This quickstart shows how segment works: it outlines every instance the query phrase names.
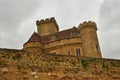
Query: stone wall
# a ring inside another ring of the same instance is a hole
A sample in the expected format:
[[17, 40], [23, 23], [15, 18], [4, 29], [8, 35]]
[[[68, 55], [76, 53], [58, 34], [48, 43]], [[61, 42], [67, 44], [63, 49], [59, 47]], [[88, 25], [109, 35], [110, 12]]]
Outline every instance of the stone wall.
[[43, 45], [39, 42], [30, 42], [23, 45], [23, 48], [24, 46], [23, 50], [31, 52], [42, 52], [42, 49]]
[[75, 38], [69, 39], [64, 39], [57, 41], [53, 41], [55, 42], [48, 43], [43, 46], [44, 52], [45, 53], [50, 53], [51, 54], [55, 52], [57, 54], [66, 55], [70, 54], [68, 55], [76, 55], [76, 49], [79, 48], [80, 50], [81, 56], [82, 54], [82, 44], [81, 46], [82, 43], [81, 38], [77, 38], [79, 37]]
[[69, 56], [61, 55], [52, 55], [37, 53], [28, 52], [20, 50], [1, 49], [0, 49], [0, 80], [120, 80], [120, 60], [109, 59], [93, 58], [78, 57], [70, 55]]

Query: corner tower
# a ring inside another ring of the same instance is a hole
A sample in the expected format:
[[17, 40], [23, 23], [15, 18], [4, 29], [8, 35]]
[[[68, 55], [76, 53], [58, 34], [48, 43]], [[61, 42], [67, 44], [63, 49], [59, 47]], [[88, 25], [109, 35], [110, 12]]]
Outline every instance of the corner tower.
[[23, 46], [23, 48], [25, 51], [36, 52], [42, 53], [42, 48], [43, 46], [41, 42], [41, 38], [38, 33], [34, 32], [32, 36], [30, 38]]
[[102, 56], [101, 57], [101, 52], [99, 44], [97, 35], [96, 30], [97, 32], [97, 27], [95, 22], [87, 21], [89, 22], [83, 22], [83, 23], [79, 25], [78, 29], [79, 29], [82, 41], [83, 52], [83, 56], [88, 57], [96, 57], [101, 58]]
[[54, 17], [49, 18], [51, 19], [48, 18], [44, 20], [45, 19], [39, 20], [41, 21], [37, 20], [36, 22], [38, 34], [41, 36], [52, 34], [53, 34], [59, 31], [59, 28], [56, 21]]

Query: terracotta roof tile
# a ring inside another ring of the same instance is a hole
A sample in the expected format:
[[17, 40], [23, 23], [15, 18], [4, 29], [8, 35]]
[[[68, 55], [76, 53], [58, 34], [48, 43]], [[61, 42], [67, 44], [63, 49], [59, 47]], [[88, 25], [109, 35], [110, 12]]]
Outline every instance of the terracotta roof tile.
[[[35, 32], [33, 34], [28, 41], [29, 42], [40, 42], [44, 44], [47, 43], [54, 41], [55, 41], [63, 39], [68, 39], [74, 37], [78, 37], [77, 32], [78, 34], [78, 29], [75, 27], [73, 27], [73, 28], [61, 31], [54, 34], [47, 35], [43, 36], [39, 36], [39, 34]], [[73, 37], [72, 35], [72, 31], [74, 33], [75, 31], [75, 35]]]
[[[73, 27], [73, 28], [61, 31], [54, 34], [43, 36], [41, 38], [42, 43], [49, 43], [50, 42], [59, 40], [64, 39], [68, 39], [73, 37], [77, 37], [78, 35], [77, 36], [78, 30], [76, 27]], [[72, 36], [72, 32], [75, 32], [76, 33], [75, 36]], [[54, 39], [51, 38], [53, 37]], [[55, 37], [56, 38], [54, 38], [54, 37]]]
[[41, 39], [38, 33], [34, 32], [28, 41], [29, 42], [41, 42]]

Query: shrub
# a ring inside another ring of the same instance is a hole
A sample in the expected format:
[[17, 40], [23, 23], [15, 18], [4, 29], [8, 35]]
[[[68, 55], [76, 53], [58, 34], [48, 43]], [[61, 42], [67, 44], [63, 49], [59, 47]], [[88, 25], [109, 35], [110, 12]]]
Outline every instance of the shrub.
[[23, 57], [19, 54], [14, 55], [12, 58], [14, 60], [21, 59]]
[[84, 68], [87, 68], [88, 64], [88, 61], [87, 61], [83, 59], [82, 61], [81, 59], [81, 63]]

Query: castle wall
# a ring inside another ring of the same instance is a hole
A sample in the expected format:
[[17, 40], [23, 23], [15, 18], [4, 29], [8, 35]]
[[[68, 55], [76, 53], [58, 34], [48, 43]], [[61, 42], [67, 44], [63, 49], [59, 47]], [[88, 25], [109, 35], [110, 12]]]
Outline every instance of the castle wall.
[[29, 43], [25, 43], [23, 46], [23, 50], [25, 50], [31, 52], [38, 52], [42, 53], [42, 49], [43, 45], [39, 42], [27, 42]]
[[[55, 47], [49, 48], [45, 50], [46, 52], [45, 53], [55, 54], [64, 55], [75, 55], [76, 57], [76, 49], [81, 49], [82, 47], [81, 48], [81, 43], [79, 43], [75, 44], [77, 43], [73, 44], [75, 43], [71, 44], [61, 45]], [[82, 54], [82, 50], [80, 53], [81, 53], [80, 56]], [[73, 46], [74, 46], [74, 47], [73, 48]]]
[[57, 41], [51, 42], [49, 43], [44, 45], [44, 52], [47, 53], [53, 54], [56, 53], [54, 54], [68, 55], [76, 55], [76, 49], [80, 49], [80, 55], [82, 55], [82, 49], [81, 45], [82, 41], [81, 43], [81, 38], [72, 38], [68, 39], [64, 39]]
[[36, 53], [22, 51], [12, 50], [2, 50], [1, 48], [0, 53], [0, 80], [37, 80], [120, 80], [120, 60], [109, 59], [91, 58], [79, 57], [72, 56], [48, 55]]

